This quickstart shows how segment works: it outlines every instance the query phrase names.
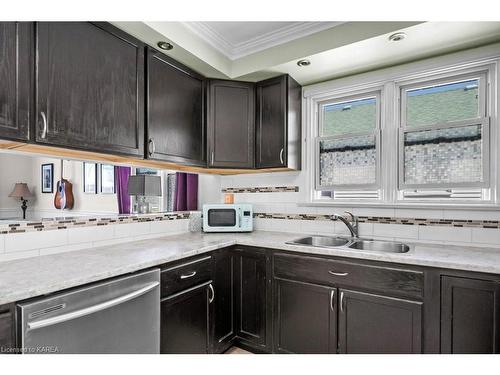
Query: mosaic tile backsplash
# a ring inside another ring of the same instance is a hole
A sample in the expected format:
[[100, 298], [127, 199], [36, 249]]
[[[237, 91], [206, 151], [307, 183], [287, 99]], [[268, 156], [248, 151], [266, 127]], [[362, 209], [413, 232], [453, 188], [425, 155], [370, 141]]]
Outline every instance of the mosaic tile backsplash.
[[[500, 229], [500, 221], [496, 220], [470, 220], [448, 219], [436, 219], [414, 218], [386, 217], [368, 216], [358, 216], [359, 223], [399, 224], [404, 225], [437, 226], [456, 227], [472, 227], [481, 228]], [[277, 213], [254, 213], [254, 218], [285, 220], [309, 220], [313, 221], [317, 220], [324, 221], [336, 221], [333, 215], [317, 214], [299, 214]]]
[[404, 159], [404, 175], [405, 183], [410, 184], [466, 183], [471, 182], [482, 182], [482, 130], [480, 124], [466, 127], [409, 132], [405, 134]]
[[376, 158], [375, 137], [372, 135], [349, 138], [325, 140], [320, 140], [320, 168], [319, 185], [325, 187], [344, 185], [372, 184], [376, 182]]
[[296, 186], [264, 186], [262, 187], [228, 187], [221, 189], [222, 193], [269, 193], [290, 192], [298, 192], [300, 187]]
[[53, 218], [44, 219], [36, 221], [29, 221], [9, 222], [4, 224], [0, 222], [0, 234], [17, 233], [40, 231], [68, 229], [81, 227], [102, 226], [120, 224], [159, 221], [190, 219], [190, 212], [177, 212], [175, 213], [164, 213], [141, 215], [120, 215], [109, 217], [75, 217]]

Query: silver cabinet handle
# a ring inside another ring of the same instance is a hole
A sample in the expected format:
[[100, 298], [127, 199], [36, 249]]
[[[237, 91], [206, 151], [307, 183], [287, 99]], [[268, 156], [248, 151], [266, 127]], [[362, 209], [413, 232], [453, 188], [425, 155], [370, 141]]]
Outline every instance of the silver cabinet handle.
[[209, 303], [212, 303], [214, 301], [215, 297], [215, 292], [213, 287], [212, 284], [209, 284], [209, 289], [211, 293], [211, 297], [209, 297]]
[[151, 138], [150, 137], [148, 144], [149, 157], [150, 156], [152, 156], [155, 152], [155, 143], [153, 139]]
[[211, 154], [211, 159], [210, 164], [213, 165], [214, 163], [214, 151], [212, 151]]
[[280, 160], [281, 164], [284, 164], [283, 156], [284, 148], [281, 148], [280, 155]]
[[330, 305], [331, 311], [334, 311], [334, 290], [331, 290], [330, 295]]
[[328, 271], [329, 274], [336, 276], [346, 276], [349, 274], [346, 272], [338, 272]]
[[196, 271], [191, 272], [190, 274], [182, 275], [181, 274], [180, 279], [185, 279], [190, 278], [196, 275]]
[[40, 112], [42, 118], [43, 124], [42, 132], [41, 137], [43, 139], [45, 139], [47, 134], [48, 128], [47, 118], [45, 113], [42, 110], [41, 113]]
[[344, 292], [341, 292], [340, 304], [340, 308], [341, 312], [344, 312], [343, 300], [344, 298]]
[[98, 312], [118, 305], [136, 298], [152, 290], [161, 284], [158, 282], [153, 282], [133, 292], [127, 294], [92, 306], [68, 313], [56, 316], [42, 320], [28, 323], [28, 328], [32, 330], [41, 328], [53, 325], [78, 318]]

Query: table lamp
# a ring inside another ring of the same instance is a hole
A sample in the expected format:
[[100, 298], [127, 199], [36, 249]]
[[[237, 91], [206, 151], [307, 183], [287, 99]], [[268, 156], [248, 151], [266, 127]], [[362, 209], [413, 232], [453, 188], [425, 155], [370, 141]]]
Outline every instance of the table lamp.
[[9, 195], [9, 197], [17, 198], [21, 198], [20, 199], [22, 203], [21, 207], [23, 211], [23, 220], [27, 219], [26, 218], [27, 201], [25, 198], [31, 197], [32, 195], [28, 187], [27, 183], [16, 183], [13, 190]]

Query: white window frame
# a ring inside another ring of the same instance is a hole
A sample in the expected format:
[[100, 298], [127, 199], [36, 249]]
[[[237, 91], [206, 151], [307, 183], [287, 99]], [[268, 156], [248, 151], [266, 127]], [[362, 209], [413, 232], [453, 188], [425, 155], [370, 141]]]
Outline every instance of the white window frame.
[[[420, 190], [450, 189], [461, 188], [489, 188], [490, 182], [489, 176], [490, 174], [489, 164], [490, 146], [490, 124], [489, 110], [487, 105], [488, 93], [488, 70], [479, 69], [472, 72], [457, 72], [438, 78], [396, 82], [396, 88], [398, 95], [399, 109], [399, 126], [398, 131], [399, 135], [398, 164], [398, 190], [409, 190], [413, 189]], [[468, 126], [481, 125], [482, 143], [482, 182], [458, 183], [410, 184], [404, 182], [404, 137], [407, 132], [415, 132], [429, 130], [437, 130], [455, 128]], [[430, 124], [407, 127], [406, 118], [407, 92], [419, 88], [434, 86], [469, 80], [479, 78], [479, 104], [478, 102], [479, 117], [465, 120], [451, 121], [443, 123]]]
[[[362, 74], [347, 77], [303, 87], [302, 158], [304, 185], [299, 205], [304, 206], [328, 206], [349, 208], [356, 207], [447, 209], [473, 209], [500, 210], [500, 160], [497, 160], [500, 154], [500, 132], [498, 120], [498, 112], [500, 105], [499, 86], [496, 79], [500, 76], [500, 49], [485, 47], [480, 49], [470, 50]], [[400, 107], [400, 86], [470, 73], [477, 75], [481, 71], [486, 72], [486, 103], [489, 133], [489, 188], [482, 189], [482, 199], [472, 201], [467, 198], [461, 199], [402, 199], [399, 183], [399, 167]], [[316, 188], [316, 139], [319, 135], [319, 103], [341, 97], [347, 97], [370, 92], [380, 91], [380, 134], [380, 187], [378, 199], [346, 199], [338, 200], [320, 197], [319, 192]]]
[[[347, 96], [339, 96], [318, 102], [318, 136], [315, 141], [315, 160], [318, 160], [315, 164], [315, 191], [356, 190], [379, 190], [381, 181], [380, 175], [381, 145], [380, 139], [381, 139], [380, 129], [381, 117], [381, 93], [379, 89], [378, 91], [369, 91]], [[346, 184], [324, 185], [320, 185], [320, 167], [319, 163], [320, 153], [320, 142], [325, 141], [347, 139], [360, 136], [373, 136], [375, 140], [376, 156], [376, 163], [375, 182], [370, 184]], [[324, 107], [334, 104], [358, 100], [367, 99], [369, 98], [375, 98], [376, 102], [375, 122], [375, 126], [372, 131], [349, 133], [331, 136], [323, 136]]]

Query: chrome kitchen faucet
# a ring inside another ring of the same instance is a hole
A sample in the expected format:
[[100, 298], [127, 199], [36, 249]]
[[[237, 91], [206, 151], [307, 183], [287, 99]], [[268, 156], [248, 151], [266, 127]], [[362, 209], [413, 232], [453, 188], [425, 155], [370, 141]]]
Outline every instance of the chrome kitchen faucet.
[[351, 234], [351, 237], [358, 238], [359, 236], [359, 225], [358, 218], [350, 212], [346, 211], [344, 212], [349, 215], [351, 219], [350, 221], [343, 216], [342, 215], [334, 214], [332, 217], [341, 221], [346, 225], [349, 230]]

